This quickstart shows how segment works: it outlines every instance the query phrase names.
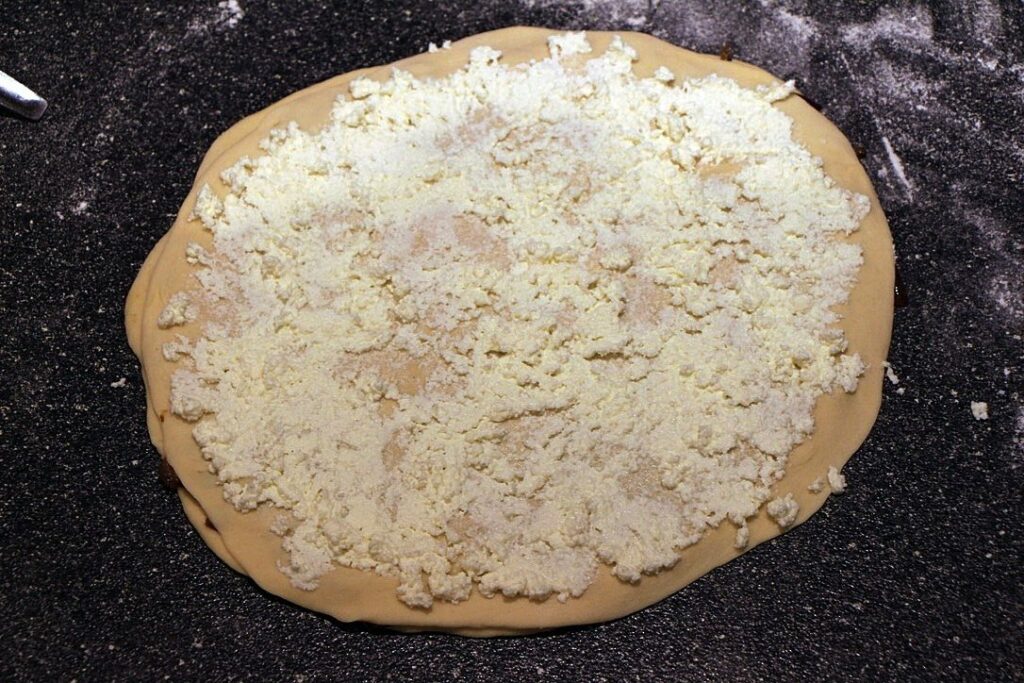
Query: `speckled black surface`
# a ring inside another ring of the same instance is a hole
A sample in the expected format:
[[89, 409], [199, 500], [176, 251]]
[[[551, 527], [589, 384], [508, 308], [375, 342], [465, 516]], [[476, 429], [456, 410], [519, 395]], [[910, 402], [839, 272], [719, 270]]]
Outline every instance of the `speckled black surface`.
[[[337, 3], [239, 1], [244, 17], [212, 0], [174, 3], [98, 2], [36, 3], [0, 0], [0, 67], [50, 98], [51, 109], [39, 124], [0, 116], [0, 537], [0, 680], [711, 680], [902, 679], [996, 680], [1024, 678], [1021, 499], [1024, 488], [1024, 409], [1021, 402], [1024, 319], [1024, 12], [1019, 1], [928, 4], [665, 1], [655, 8], [632, 0]], [[205, 148], [231, 123], [299, 88], [353, 68], [395, 60], [440, 41], [517, 23], [582, 28], [639, 28], [687, 47], [714, 52], [730, 40], [738, 57], [799, 80], [800, 87], [866, 152], [865, 161], [890, 219], [911, 305], [898, 311], [891, 359], [901, 383], [887, 385], [882, 413], [871, 436], [846, 469], [851, 488], [802, 527], [743, 556], [655, 607], [613, 623], [530, 638], [481, 641], [443, 635], [409, 636], [338, 624], [270, 597], [220, 563], [188, 526], [176, 498], [160, 487], [143, 417], [143, 387], [122, 331], [123, 300], [144, 256], [170, 224]], [[990, 420], [973, 419], [970, 401], [988, 401]]]

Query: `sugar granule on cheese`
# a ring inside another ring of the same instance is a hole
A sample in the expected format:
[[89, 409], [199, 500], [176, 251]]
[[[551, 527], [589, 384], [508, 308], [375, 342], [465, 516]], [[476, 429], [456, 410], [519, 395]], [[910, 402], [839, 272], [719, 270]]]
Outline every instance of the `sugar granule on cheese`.
[[[445, 78], [421, 81], [398, 69], [384, 82], [357, 81], [335, 104], [328, 125], [312, 134], [292, 125], [270, 134], [259, 157], [244, 158], [222, 175], [230, 194], [201, 191], [194, 213], [214, 235], [211, 252], [190, 251], [201, 302], [229, 312], [205, 323], [201, 336], [165, 346], [165, 356], [182, 364], [172, 377], [171, 410], [194, 425], [193, 436], [237, 510], [274, 505], [291, 521], [274, 523], [289, 558], [279, 566], [299, 588], [314, 589], [320, 576], [339, 564], [398, 578], [400, 599], [413, 606], [465, 599], [475, 587], [485, 595], [571, 598], [583, 594], [602, 564], [626, 582], [675, 565], [682, 551], [726, 519], [739, 523], [757, 513], [785, 472], [788, 452], [812, 432], [815, 400], [835, 388], [853, 392], [864, 365], [846, 346], [833, 307], [845, 300], [862, 260], [860, 248], [839, 239], [857, 229], [869, 205], [824, 176], [820, 163], [792, 139], [792, 121], [770, 103], [792, 93], [792, 83], [752, 91], [718, 75], [675, 83], [666, 68], [647, 80], [633, 76], [634, 50], [618, 39], [601, 57], [580, 61], [591, 49], [582, 33], [552, 38], [550, 59], [508, 68], [495, 50], [476, 48], [468, 65]], [[795, 522], [798, 508], [792, 494], [768, 502], [768, 512], [783, 528]], [[179, 324], [196, 310], [184, 294], [172, 298], [157, 324]], [[748, 540], [741, 524], [736, 547]]]

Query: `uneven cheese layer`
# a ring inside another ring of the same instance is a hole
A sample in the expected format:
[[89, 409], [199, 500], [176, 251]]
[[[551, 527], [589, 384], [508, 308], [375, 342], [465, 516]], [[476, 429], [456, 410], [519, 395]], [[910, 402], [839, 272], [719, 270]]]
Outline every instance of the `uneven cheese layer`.
[[[835, 387], [854, 391], [863, 364], [846, 350], [831, 307], [845, 300], [861, 261], [860, 249], [836, 238], [857, 228], [868, 201], [836, 187], [791, 136], [792, 121], [770, 105], [791, 92], [788, 86], [752, 91], [719, 77], [676, 83], [667, 68], [642, 81], [631, 74], [632, 49], [617, 39], [605, 54], [592, 59], [582, 33], [552, 38], [550, 60], [508, 69], [493, 49], [477, 48], [465, 68], [442, 80], [420, 81], [398, 70], [388, 82], [356, 80], [323, 131], [279, 130], [264, 143], [265, 155], [242, 160], [226, 173], [228, 197], [201, 192], [194, 212], [215, 237], [212, 252], [191, 244], [185, 257], [196, 267], [197, 292], [173, 298], [158, 322], [167, 328], [203, 315], [203, 335], [167, 344], [165, 358], [183, 364], [172, 379], [172, 411], [195, 424], [194, 436], [234, 507], [279, 506], [279, 532], [291, 562], [282, 568], [297, 586], [311, 589], [335, 563], [399, 577], [401, 599], [413, 606], [466, 598], [475, 584], [484, 595], [579, 596], [604, 562], [624, 581], [670, 566], [706, 529], [730, 519], [745, 540], [745, 520], [769, 499], [791, 449], [811, 432], [814, 401]], [[793, 500], [777, 499], [772, 513], [782, 526], [796, 518]]]

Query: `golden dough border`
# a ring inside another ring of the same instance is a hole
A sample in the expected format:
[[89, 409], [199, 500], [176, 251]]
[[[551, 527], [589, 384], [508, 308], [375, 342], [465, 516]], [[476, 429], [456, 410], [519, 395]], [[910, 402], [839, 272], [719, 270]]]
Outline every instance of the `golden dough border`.
[[[276, 565], [287, 558], [280, 547], [281, 539], [267, 530], [276, 511], [265, 507], [242, 515], [223, 499], [222, 490], [192, 438], [192, 426], [169, 413], [170, 378], [177, 365], [163, 359], [160, 346], [181, 333], [193, 338], [199, 334], [200, 321], [168, 330], [157, 329], [154, 321], [173, 293], [196, 286], [182, 255], [189, 240], [211, 246], [211, 234], [189, 218], [199, 188], [206, 183], [221, 198], [227, 192], [218, 175], [242, 157], [262, 154], [256, 144], [272, 130], [295, 120], [304, 131], [316, 131], [326, 123], [332, 104], [358, 76], [386, 81], [396, 66], [420, 78], [441, 78], [464, 66], [472, 49], [483, 44], [502, 51], [502, 63], [510, 65], [548, 57], [547, 37], [562, 32], [539, 28], [515, 27], [479, 34], [454, 43], [450, 49], [417, 55], [393, 64], [346, 73], [297, 92], [234, 125], [213, 143], [198, 171], [194, 185], [171, 228], [148, 256], [126, 300], [126, 327], [131, 348], [140, 359], [147, 392], [147, 421], [153, 444], [174, 468], [184, 485], [180, 495], [186, 515], [213, 551], [231, 567], [250, 576], [262, 588], [287, 600], [345, 622], [365, 621], [403, 630], [441, 630], [473, 636], [510, 635], [614, 619], [649, 606], [744, 552], [733, 548], [735, 527], [726, 521], [683, 552], [676, 566], [631, 584], [620, 581], [605, 566], [583, 596], [561, 603], [552, 597], [544, 601], [498, 596], [486, 599], [475, 590], [468, 600], [455, 604], [438, 601], [429, 609], [410, 608], [396, 598], [397, 579], [340, 566], [324, 576], [315, 592], [296, 589]], [[891, 334], [893, 311], [894, 261], [891, 236], [877, 196], [850, 143], [836, 127], [800, 97], [792, 96], [774, 105], [794, 119], [794, 138], [823, 160], [824, 170], [841, 186], [869, 197], [872, 206], [860, 229], [847, 239], [863, 247], [864, 261], [848, 303], [838, 308], [851, 352], [859, 353], [868, 367], [853, 395], [837, 392], [820, 398], [815, 409], [816, 432], [791, 453], [786, 475], [775, 487], [775, 495], [793, 494], [801, 506], [795, 527], [821, 508], [829, 489], [812, 495], [806, 487], [833, 466], [841, 468], [867, 436], [880, 408], [883, 369]], [[714, 73], [734, 79], [746, 88], [779, 81], [770, 74], [752, 65], [688, 51], [644, 34], [629, 32], [586, 32], [597, 57], [617, 34], [639, 52], [633, 73], [646, 78], [660, 65], [669, 67], [680, 81]], [[763, 510], [749, 521], [749, 549], [782, 533]]]

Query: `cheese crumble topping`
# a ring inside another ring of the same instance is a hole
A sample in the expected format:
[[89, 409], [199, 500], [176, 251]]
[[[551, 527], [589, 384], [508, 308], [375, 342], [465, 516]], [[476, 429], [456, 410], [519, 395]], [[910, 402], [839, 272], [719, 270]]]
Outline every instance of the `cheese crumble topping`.
[[[442, 80], [419, 80], [397, 69], [386, 82], [355, 80], [322, 131], [308, 134], [294, 125], [271, 133], [259, 158], [244, 158], [223, 174], [231, 193], [220, 199], [206, 187], [199, 195], [194, 214], [215, 237], [212, 251], [190, 244], [188, 257], [200, 286], [193, 299], [174, 298], [159, 323], [179, 325], [201, 304], [204, 334], [165, 346], [165, 358], [183, 363], [172, 380], [172, 411], [195, 424], [194, 437], [232, 504], [242, 512], [267, 503], [285, 511], [274, 527], [291, 559], [280, 567], [298, 587], [311, 589], [336, 563], [399, 578], [399, 597], [413, 607], [466, 599], [475, 585], [483, 595], [579, 597], [604, 563], [625, 582], [669, 567], [709, 529], [727, 520], [738, 527], [736, 547], [747, 545], [746, 519], [755, 514], [784, 474], [787, 454], [812, 431], [815, 399], [837, 387], [853, 392], [864, 366], [847, 348], [831, 307], [845, 300], [861, 261], [860, 249], [837, 238], [856, 229], [869, 202], [836, 186], [791, 135], [792, 121], [770, 103], [791, 93], [791, 83], [751, 91], [724, 77], [679, 81], [665, 68], [648, 80], [633, 76], [634, 50], [618, 38], [603, 55], [580, 62], [592, 48], [581, 33], [552, 38], [550, 59], [506, 67], [495, 49], [476, 48], [467, 66]], [[785, 527], [797, 516], [792, 496], [774, 501], [771, 513]]]
[[846, 489], [847, 484], [845, 476], [834, 466], [829, 466], [827, 473], [827, 479], [830, 487], [833, 493], [843, 493]]

